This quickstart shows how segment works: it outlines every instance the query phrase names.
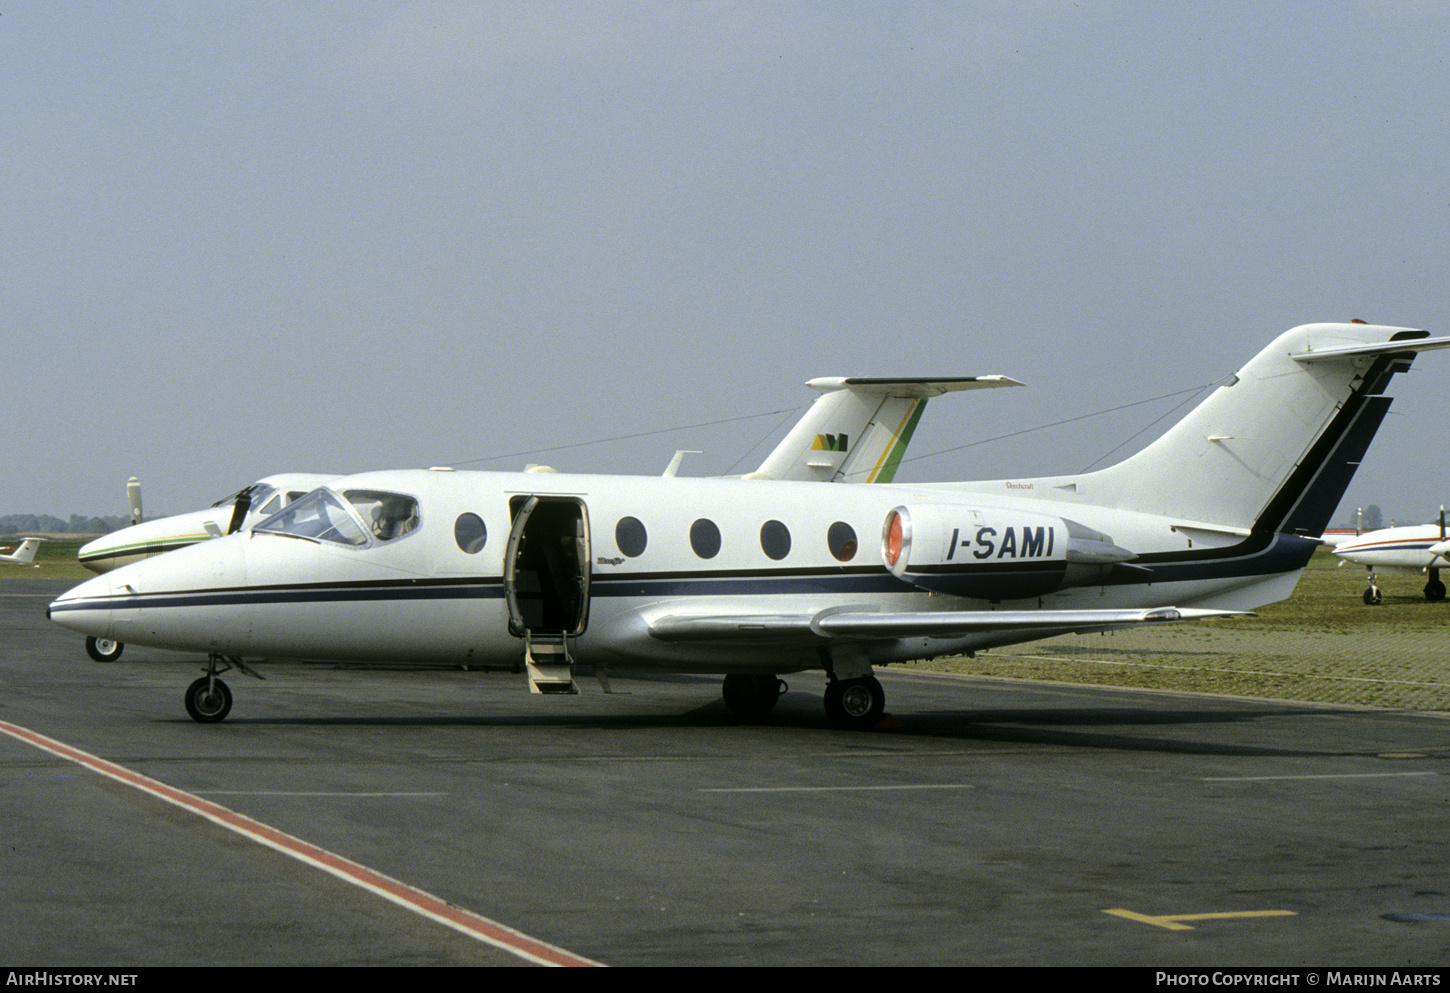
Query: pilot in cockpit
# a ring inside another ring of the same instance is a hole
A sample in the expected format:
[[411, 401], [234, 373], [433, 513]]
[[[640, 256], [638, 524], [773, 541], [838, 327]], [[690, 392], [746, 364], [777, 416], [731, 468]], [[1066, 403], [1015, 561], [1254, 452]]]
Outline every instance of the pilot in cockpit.
[[379, 502], [371, 512], [371, 526], [374, 536], [382, 542], [404, 535], [414, 529], [418, 522], [416, 500], [409, 497], [397, 495]]

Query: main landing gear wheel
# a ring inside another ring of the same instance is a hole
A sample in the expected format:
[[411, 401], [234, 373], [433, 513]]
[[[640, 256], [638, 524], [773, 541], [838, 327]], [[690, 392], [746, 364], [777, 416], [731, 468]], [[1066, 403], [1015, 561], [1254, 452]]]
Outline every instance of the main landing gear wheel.
[[824, 698], [824, 704], [829, 721], [835, 727], [848, 730], [865, 730], [875, 727], [884, 714], [884, 691], [876, 677], [865, 678], [841, 681], [834, 680], [828, 683]]
[[780, 696], [787, 692], [787, 685], [775, 675], [728, 674], [722, 680], [722, 695], [729, 711], [737, 717], [746, 721], [762, 720], [774, 707]]
[[1379, 605], [1382, 601], [1382, 594], [1377, 586], [1370, 586], [1364, 591], [1363, 598], [1364, 605]]
[[219, 722], [227, 716], [232, 706], [232, 693], [221, 679], [209, 676], [203, 676], [195, 681], [188, 687], [185, 697], [185, 705], [187, 712], [192, 719], [201, 723], [212, 723]]
[[93, 661], [105, 663], [117, 661], [123, 650], [124, 645], [117, 641], [92, 637], [87, 637], [85, 641], [86, 652]]

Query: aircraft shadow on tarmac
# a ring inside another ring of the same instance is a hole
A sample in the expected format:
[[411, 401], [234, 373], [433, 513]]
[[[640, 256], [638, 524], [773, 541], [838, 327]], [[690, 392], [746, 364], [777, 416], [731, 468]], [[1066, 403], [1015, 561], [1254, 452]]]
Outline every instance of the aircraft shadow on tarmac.
[[[627, 713], [550, 709], [521, 710], [518, 700], [500, 700], [493, 687], [482, 687], [472, 702], [478, 712], [467, 714], [429, 712], [428, 693], [420, 693], [416, 702], [399, 703], [407, 698], [346, 702], [347, 713], [247, 717], [234, 712], [218, 730], [224, 733], [226, 725], [337, 727], [501, 727], [611, 731], [669, 729], [682, 731], [733, 728], [769, 735], [793, 732], [845, 736], [865, 744], [903, 738], [1008, 743], [1084, 749], [1237, 756], [1307, 756], [1325, 754], [1319, 750], [1236, 744], [1194, 735], [1190, 729], [1257, 722], [1267, 718], [1327, 715], [1338, 711], [1231, 702], [1199, 708], [1163, 708], [1145, 700], [1144, 706], [973, 708], [888, 711], [881, 727], [864, 733], [832, 729], [813, 688], [786, 693], [768, 717], [749, 724], [732, 715], [717, 695], [706, 703], [673, 712], [660, 712], [670, 703], [630, 688], [643, 683], [695, 684], [707, 692], [716, 685], [714, 678], [671, 674], [616, 680], [616, 692], [639, 700], [639, 707]], [[1153, 736], [1129, 730], [1147, 727], [1184, 730], [1182, 737]], [[174, 722], [191, 723], [182, 714]]]

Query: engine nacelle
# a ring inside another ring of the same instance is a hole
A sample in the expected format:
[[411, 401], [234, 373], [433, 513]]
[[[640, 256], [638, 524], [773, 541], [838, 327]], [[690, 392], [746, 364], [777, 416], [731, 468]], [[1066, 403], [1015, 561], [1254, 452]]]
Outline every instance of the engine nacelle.
[[1059, 589], [1099, 582], [1117, 563], [1131, 561], [1135, 554], [1114, 544], [1111, 538], [1080, 523], [1055, 516], [1015, 509], [979, 508], [931, 504], [914, 507], [898, 506], [887, 515], [882, 531], [882, 552], [885, 563], [896, 577], [921, 588], [958, 596], [997, 601], [1040, 596]]

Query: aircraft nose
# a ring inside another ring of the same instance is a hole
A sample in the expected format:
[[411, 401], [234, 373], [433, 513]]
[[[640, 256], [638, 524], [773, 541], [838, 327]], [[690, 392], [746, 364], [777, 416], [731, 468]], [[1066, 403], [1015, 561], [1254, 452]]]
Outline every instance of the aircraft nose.
[[195, 607], [217, 593], [245, 586], [246, 558], [240, 535], [201, 543], [139, 561], [102, 574], [71, 589], [51, 603], [46, 613], [54, 623], [89, 636], [152, 647], [181, 647], [188, 650], [194, 643]]
[[111, 576], [104, 574], [86, 581], [62, 594], [47, 606], [46, 617], [64, 627], [84, 633], [103, 637], [104, 631], [98, 633], [97, 628], [103, 629], [109, 626], [112, 594]]

